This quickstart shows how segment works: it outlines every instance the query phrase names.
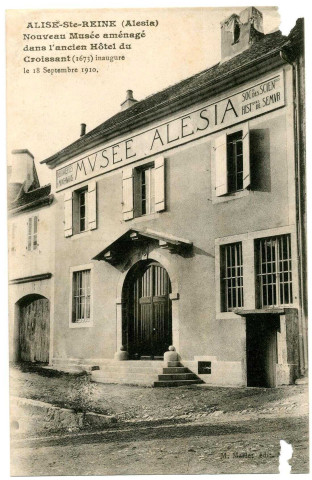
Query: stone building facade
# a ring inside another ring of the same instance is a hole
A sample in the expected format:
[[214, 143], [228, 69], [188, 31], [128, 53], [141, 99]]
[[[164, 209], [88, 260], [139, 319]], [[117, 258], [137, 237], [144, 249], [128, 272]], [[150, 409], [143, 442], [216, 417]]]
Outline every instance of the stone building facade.
[[287, 38], [279, 32], [263, 35], [261, 11], [251, 7], [221, 23], [222, 58], [217, 65], [141, 101], [134, 100], [132, 91], [128, 91], [120, 112], [88, 133], [83, 128], [79, 140], [43, 161], [53, 172], [52, 190], [56, 200], [53, 205], [55, 259], [53, 267], [54, 294], [53, 329], [49, 362], [56, 368], [99, 369], [92, 372], [93, 379], [104, 382], [152, 383], [162, 363], [163, 353], [173, 344], [181, 364], [203, 381], [211, 385], [256, 386], [274, 386], [292, 383], [307, 370], [307, 358], [305, 267], [305, 178], [303, 21], [299, 20]]
[[40, 186], [34, 162], [34, 157], [27, 149], [13, 151], [8, 163], [8, 190], [9, 280], [10, 353], [10, 361], [49, 362], [51, 358], [50, 352], [51, 346], [51, 326], [50, 317], [53, 317], [53, 271], [54, 267], [53, 198], [51, 191], [51, 185]]

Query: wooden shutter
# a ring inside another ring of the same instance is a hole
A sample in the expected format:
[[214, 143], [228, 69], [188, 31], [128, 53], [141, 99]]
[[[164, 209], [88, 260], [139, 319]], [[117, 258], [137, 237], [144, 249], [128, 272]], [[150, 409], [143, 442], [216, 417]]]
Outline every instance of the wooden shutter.
[[35, 250], [38, 246], [38, 216], [34, 216], [33, 219], [33, 249]]
[[11, 236], [10, 234], [11, 243], [10, 248], [13, 253], [16, 249], [16, 227], [17, 227], [15, 223], [12, 223], [11, 226]]
[[251, 182], [250, 181], [250, 135], [248, 125], [248, 123], [243, 126], [243, 188], [245, 189], [249, 187]]
[[28, 220], [27, 227], [27, 250], [29, 250], [30, 252], [32, 245], [32, 218], [31, 216]]
[[154, 165], [155, 171], [154, 179], [155, 183], [155, 211], [157, 212], [165, 210], [165, 160], [162, 156], [155, 159]]
[[123, 170], [122, 196], [123, 198], [123, 216], [124, 220], [128, 220], [134, 218], [134, 212], [133, 189], [133, 171], [132, 167], [128, 167]]
[[216, 181], [215, 188], [216, 192], [216, 196], [221, 196], [227, 194], [228, 190], [227, 167], [227, 138], [225, 133], [215, 139], [215, 163]]
[[66, 191], [64, 195], [64, 233], [65, 237], [67, 237], [72, 236], [73, 232], [73, 209], [72, 192], [70, 191]]
[[97, 211], [96, 192], [96, 180], [92, 181], [88, 184], [88, 221], [89, 229], [92, 230], [97, 228]]

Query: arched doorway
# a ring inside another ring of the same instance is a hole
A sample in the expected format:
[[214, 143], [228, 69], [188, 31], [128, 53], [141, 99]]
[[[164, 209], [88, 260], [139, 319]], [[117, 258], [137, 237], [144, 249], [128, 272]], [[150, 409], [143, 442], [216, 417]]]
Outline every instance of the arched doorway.
[[123, 289], [123, 296], [122, 300], [123, 308], [123, 342], [126, 346], [131, 358], [140, 358], [144, 357], [149, 358], [162, 357], [164, 353], [172, 342], [172, 323], [171, 302], [169, 295], [171, 292], [171, 283], [168, 273], [162, 265], [154, 261], [142, 261], [134, 265], [126, 277]]
[[18, 302], [18, 321], [16, 326], [17, 330], [17, 360], [25, 362], [32, 362], [49, 363], [49, 345], [50, 323], [50, 313], [49, 300], [41, 295], [35, 294], [33, 295], [28, 295]]

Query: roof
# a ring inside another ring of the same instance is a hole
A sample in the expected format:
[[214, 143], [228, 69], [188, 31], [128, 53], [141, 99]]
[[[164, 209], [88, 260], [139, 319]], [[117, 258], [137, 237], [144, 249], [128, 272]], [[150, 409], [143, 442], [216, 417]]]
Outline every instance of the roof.
[[304, 20], [303, 18], [299, 18], [296, 22], [296, 24], [290, 32], [288, 36], [288, 39], [289, 43], [287, 46], [286, 50], [291, 54], [291, 58], [294, 59], [302, 52], [304, 51]]
[[162, 107], [168, 107], [171, 113], [181, 108], [179, 101], [189, 99], [192, 103], [192, 93], [201, 92], [201, 99], [208, 95], [209, 91], [208, 87], [212, 85], [215, 93], [219, 85], [226, 79], [233, 80], [239, 71], [243, 71], [246, 79], [246, 72], [250, 70], [251, 66], [255, 66], [258, 73], [259, 63], [271, 56], [279, 56], [279, 52], [284, 45], [297, 41], [298, 37], [302, 36], [303, 19], [300, 19], [288, 37], [283, 36], [281, 32], [277, 31], [266, 35], [251, 45], [249, 49], [223, 63], [219, 63], [180, 82], [142, 100], [125, 110], [119, 112], [68, 146], [41, 162], [48, 164], [51, 168], [74, 155], [88, 149], [92, 145], [100, 143], [122, 133], [128, 132], [138, 126], [138, 117], [141, 124], [152, 114], [154, 120], [164, 115]]
[[288, 36], [288, 40], [292, 43], [294, 44], [299, 43], [303, 43], [304, 41], [304, 18], [300, 18], [296, 20], [296, 25], [293, 27]]
[[43, 205], [51, 203], [53, 197], [51, 194], [51, 185], [49, 184], [26, 192], [22, 189], [18, 197], [11, 201], [8, 206], [9, 212], [12, 214], [38, 207]]
[[280, 31], [265, 35], [262, 39], [255, 43], [247, 50], [225, 62], [217, 64], [199, 73], [142, 100], [125, 110], [119, 112], [74, 142], [50, 157], [40, 162], [53, 165], [64, 157], [68, 158], [76, 153], [87, 149], [92, 141], [96, 139], [102, 142], [111, 134], [120, 134], [120, 127], [125, 125], [125, 131], [130, 131], [133, 127], [133, 119], [139, 116], [144, 119], [147, 113], [154, 112], [154, 120], [155, 118], [155, 113], [160, 111], [162, 105], [172, 105], [176, 103], [178, 99], [187, 97], [193, 92], [204, 89], [210, 84], [216, 85], [220, 80], [228, 76], [233, 76], [236, 70], [245, 68], [252, 63], [259, 64], [260, 60], [273, 52], [277, 53], [282, 46], [286, 43], [287, 38], [282, 35]]
[[104, 260], [110, 263], [115, 264], [119, 262], [129, 251], [130, 246], [136, 244], [156, 241], [160, 248], [168, 249], [172, 253], [186, 254], [192, 247], [193, 243], [189, 240], [177, 237], [167, 233], [158, 232], [148, 228], [130, 228], [107, 246], [92, 259], [95, 260]]

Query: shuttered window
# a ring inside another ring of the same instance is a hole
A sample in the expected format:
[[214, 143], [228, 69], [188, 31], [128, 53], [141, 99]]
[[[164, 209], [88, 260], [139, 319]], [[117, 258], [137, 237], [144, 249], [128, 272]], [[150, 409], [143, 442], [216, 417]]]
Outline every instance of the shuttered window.
[[16, 237], [17, 227], [16, 223], [12, 223], [11, 226], [11, 232], [10, 245], [10, 249], [12, 253], [16, 252]]
[[224, 133], [215, 139], [215, 161], [216, 183], [215, 188], [217, 197], [233, 193], [247, 189], [250, 185], [250, 180], [249, 135], [248, 126], [246, 123], [243, 128], [229, 135]]
[[28, 251], [36, 250], [38, 246], [38, 216], [32, 216], [34, 217], [29, 217], [27, 224], [27, 247], [26, 247]]
[[138, 216], [147, 215], [165, 210], [165, 161], [163, 157], [158, 157], [153, 164], [149, 164], [146, 166], [136, 168], [128, 167], [123, 170], [123, 216], [124, 220], [128, 220]]
[[81, 189], [78, 189], [72, 192], [70, 191], [65, 192], [64, 197], [64, 236], [67, 237], [89, 230], [97, 229], [97, 204], [96, 181], [91, 181], [88, 186]]

